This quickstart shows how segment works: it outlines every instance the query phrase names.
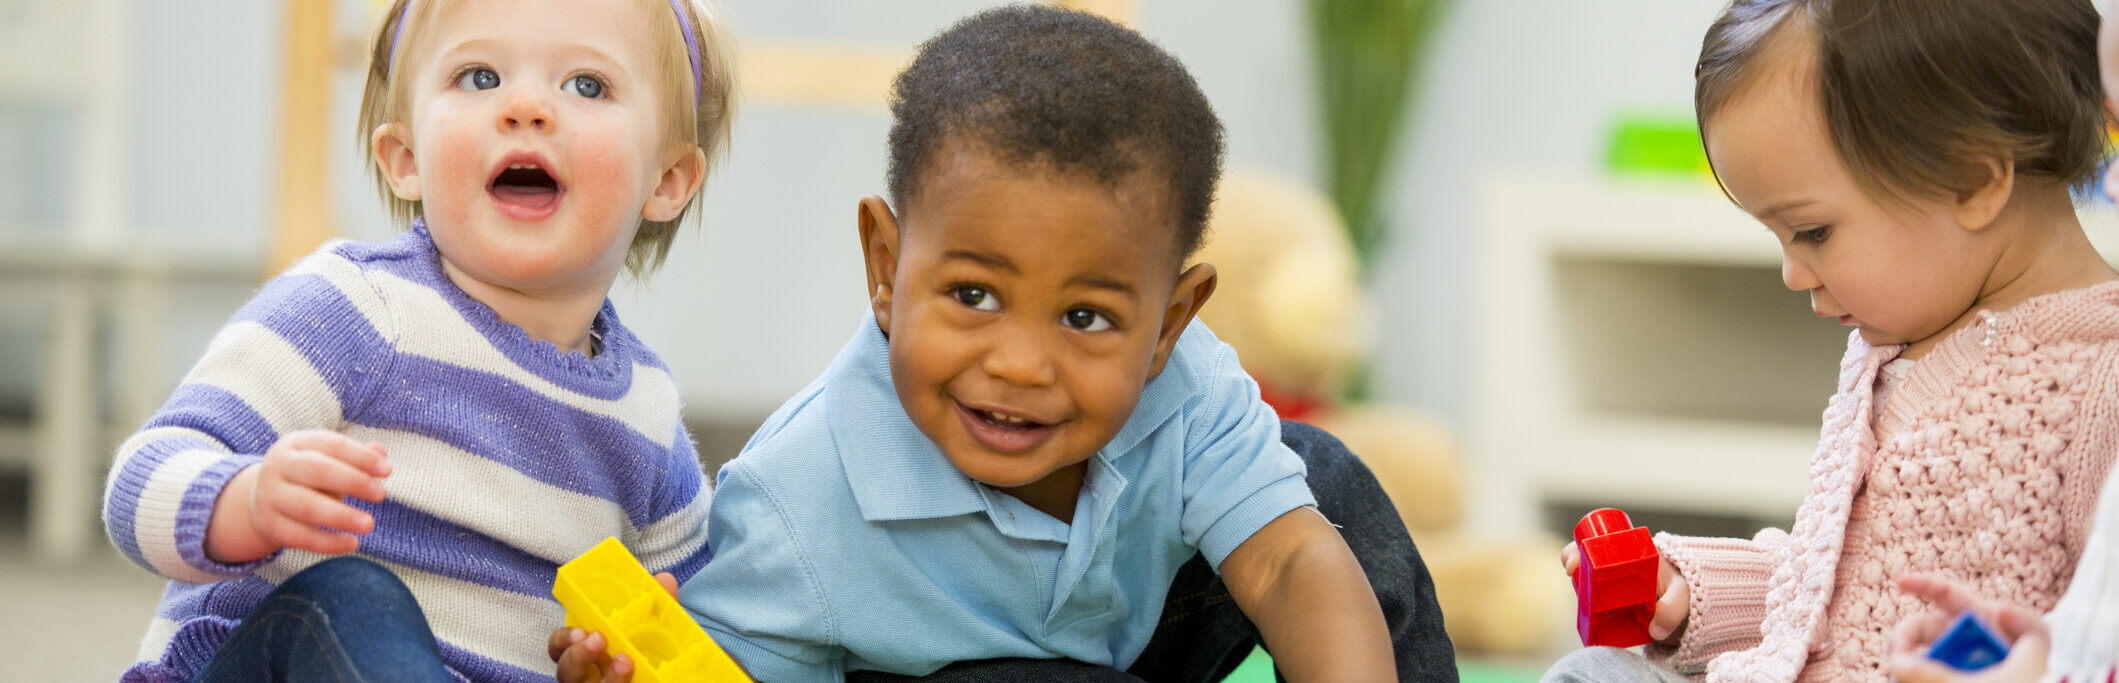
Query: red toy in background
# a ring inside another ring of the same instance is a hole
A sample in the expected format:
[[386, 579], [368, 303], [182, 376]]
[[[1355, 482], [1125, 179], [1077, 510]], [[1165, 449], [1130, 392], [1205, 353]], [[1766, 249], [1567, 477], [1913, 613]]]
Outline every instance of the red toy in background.
[[1578, 601], [1578, 631], [1585, 646], [1631, 647], [1652, 642], [1648, 629], [1655, 610], [1657, 580], [1660, 558], [1646, 527], [1634, 527], [1623, 510], [1604, 508], [1591, 511], [1575, 526], [1573, 534], [1579, 553], [1579, 563], [1573, 579]]

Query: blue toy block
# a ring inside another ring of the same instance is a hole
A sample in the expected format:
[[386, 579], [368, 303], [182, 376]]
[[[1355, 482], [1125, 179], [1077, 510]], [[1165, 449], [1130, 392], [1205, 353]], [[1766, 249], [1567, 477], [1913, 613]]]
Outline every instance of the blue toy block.
[[1925, 656], [1962, 671], [1976, 671], [1998, 664], [2007, 656], [2008, 648], [1998, 637], [1969, 611], [1959, 616], [1939, 639], [1935, 641]]

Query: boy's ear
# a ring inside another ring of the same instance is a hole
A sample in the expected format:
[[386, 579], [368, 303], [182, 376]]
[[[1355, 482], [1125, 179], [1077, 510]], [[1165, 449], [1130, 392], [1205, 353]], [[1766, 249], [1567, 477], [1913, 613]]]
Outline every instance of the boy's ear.
[[405, 134], [405, 126], [397, 123], [386, 123], [377, 127], [371, 136], [371, 153], [393, 193], [399, 198], [408, 201], [422, 201], [417, 163]]
[[1216, 289], [1219, 275], [1211, 264], [1198, 263], [1180, 273], [1177, 284], [1164, 311], [1149, 374], [1150, 379], [1157, 376], [1164, 367], [1181, 334]]
[[649, 221], [662, 222], [675, 219], [682, 211], [702, 185], [705, 176], [706, 160], [703, 150], [696, 146], [691, 146], [688, 153], [679, 155], [665, 168], [656, 186], [642, 209], [642, 217]]
[[890, 331], [890, 314], [898, 256], [900, 232], [898, 222], [884, 198], [872, 195], [861, 199], [858, 208], [858, 229], [867, 275], [868, 293], [871, 299], [871, 307], [881, 330], [887, 336]]
[[1971, 191], [1960, 194], [1953, 209], [1957, 223], [1967, 230], [1978, 231], [1992, 224], [2011, 198], [2015, 171], [2012, 158], [1988, 157], [1983, 160], [1988, 174], [1985, 184]]

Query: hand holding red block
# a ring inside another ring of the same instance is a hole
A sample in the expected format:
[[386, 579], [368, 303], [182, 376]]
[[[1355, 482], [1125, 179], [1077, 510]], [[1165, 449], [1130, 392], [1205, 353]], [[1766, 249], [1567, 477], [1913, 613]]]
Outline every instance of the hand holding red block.
[[1573, 579], [1578, 600], [1578, 632], [1584, 644], [1590, 646], [1630, 647], [1651, 642], [1648, 628], [1654, 616], [1660, 558], [1647, 528], [1633, 526], [1624, 511], [1606, 508], [1592, 511], [1577, 524], [1573, 533], [1581, 560]]

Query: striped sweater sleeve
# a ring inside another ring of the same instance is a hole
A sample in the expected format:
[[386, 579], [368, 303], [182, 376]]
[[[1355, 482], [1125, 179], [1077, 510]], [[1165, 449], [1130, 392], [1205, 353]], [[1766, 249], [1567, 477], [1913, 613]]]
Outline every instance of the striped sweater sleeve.
[[169, 399], [143, 427], [121, 445], [105, 486], [104, 517], [110, 539], [134, 562], [171, 579], [199, 584], [245, 573], [272, 557], [236, 566], [215, 562], [204, 554], [205, 533], [217, 496], [235, 474], [258, 461], [281, 435], [301, 429], [339, 429], [364, 400], [389, 362], [394, 331], [382, 301], [357, 265], [326, 248], [269, 283], [221, 329]]
[[680, 422], [676, 435], [660, 469], [661, 477], [650, 500], [649, 521], [641, 526], [636, 538], [629, 540], [630, 549], [651, 572], [671, 572], [680, 583], [688, 579], [710, 560], [711, 553], [707, 545], [707, 515], [712, 493], [706, 484], [701, 464], [689, 433]]

